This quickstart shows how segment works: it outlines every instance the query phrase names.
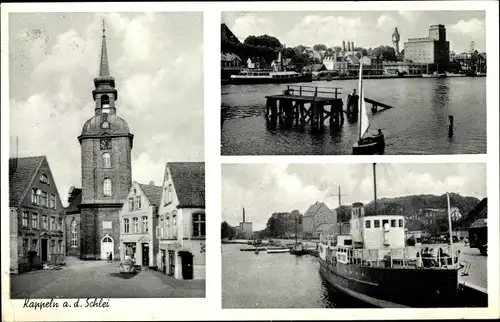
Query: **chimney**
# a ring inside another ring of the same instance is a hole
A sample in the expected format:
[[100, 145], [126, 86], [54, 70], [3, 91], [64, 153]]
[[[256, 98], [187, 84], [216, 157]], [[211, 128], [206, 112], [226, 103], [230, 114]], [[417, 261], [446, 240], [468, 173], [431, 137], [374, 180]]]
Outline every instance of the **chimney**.
[[351, 45], [353, 52], [355, 47], [354, 46], [354, 42], [351, 42]]
[[342, 51], [344, 51], [345, 53], [346, 49], [345, 44], [345, 40], [343, 40], [342, 43]]
[[243, 206], [243, 223], [245, 223], [245, 209]]
[[154, 185], [154, 181], [150, 181], [149, 184], [150, 185]]
[[348, 50], [350, 53], [351, 49], [351, 42], [348, 41]]

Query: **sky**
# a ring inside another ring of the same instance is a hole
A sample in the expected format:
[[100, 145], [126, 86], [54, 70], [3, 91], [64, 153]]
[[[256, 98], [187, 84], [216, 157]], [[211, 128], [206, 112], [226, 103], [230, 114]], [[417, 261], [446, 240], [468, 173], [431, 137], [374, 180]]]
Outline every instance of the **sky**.
[[458, 53], [469, 50], [471, 40], [475, 41], [475, 49], [481, 52], [485, 52], [485, 11], [349, 11], [327, 12], [222, 12], [222, 20], [242, 42], [247, 36], [267, 34], [278, 38], [282, 44], [291, 47], [299, 45], [312, 46], [316, 44], [324, 44], [328, 47], [342, 46], [342, 41], [353, 41], [356, 48], [360, 46], [365, 48], [386, 45], [392, 46], [392, 34], [396, 26], [400, 35], [400, 42], [399, 46], [402, 50], [408, 38], [427, 37], [429, 26], [435, 24], [444, 24], [447, 30], [447, 39], [450, 43], [450, 49]]
[[[92, 98], [93, 80], [98, 74], [102, 31], [102, 19], [106, 21], [107, 46], [111, 75], [115, 78], [118, 92], [117, 115], [126, 120], [131, 131], [135, 135], [132, 153], [132, 180], [144, 183], [154, 182], [161, 186], [167, 161], [204, 161], [203, 74], [203, 13], [186, 12], [179, 13], [17, 13], [9, 15], [10, 145], [10, 156], [29, 156], [46, 155], [63, 203], [67, 202], [67, 193], [70, 186], [81, 187], [81, 149], [77, 139], [86, 120], [94, 116], [95, 103]], [[16, 147], [16, 137], [18, 137], [18, 153]]]
[[[275, 212], [290, 212], [298, 209], [303, 215], [309, 206], [317, 202], [323, 202], [332, 209], [338, 208], [338, 189], [340, 185], [343, 205], [349, 205], [357, 201], [366, 203], [373, 200], [373, 164], [293, 164], [275, 163], [273, 164], [223, 164], [222, 169], [222, 221], [227, 221], [230, 225], [235, 226], [242, 221], [242, 208], [245, 208], [246, 220], [253, 222], [253, 230], [261, 230], [265, 228], [268, 218]], [[471, 196], [480, 199], [486, 197], [486, 165], [477, 163], [457, 164], [444, 163], [438, 164], [424, 163], [420, 164], [402, 163], [395, 164], [384, 163], [376, 165], [377, 189], [377, 198], [425, 194], [443, 195], [447, 192], [457, 193], [463, 196]]]

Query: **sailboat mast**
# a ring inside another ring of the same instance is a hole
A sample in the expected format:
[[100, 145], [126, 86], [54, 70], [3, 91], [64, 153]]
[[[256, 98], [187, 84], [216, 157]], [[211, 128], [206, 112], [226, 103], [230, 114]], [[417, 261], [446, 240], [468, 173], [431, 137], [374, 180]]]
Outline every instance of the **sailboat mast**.
[[375, 215], [377, 215], [377, 194], [376, 177], [376, 163], [373, 163], [373, 171], [374, 189], [374, 203]]
[[358, 141], [361, 140], [362, 135], [361, 131], [362, 127], [361, 128], [362, 122], [362, 112], [361, 110], [363, 97], [362, 92], [363, 94], [362, 81], [362, 64], [360, 61], [359, 81], [359, 86], [358, 105]]

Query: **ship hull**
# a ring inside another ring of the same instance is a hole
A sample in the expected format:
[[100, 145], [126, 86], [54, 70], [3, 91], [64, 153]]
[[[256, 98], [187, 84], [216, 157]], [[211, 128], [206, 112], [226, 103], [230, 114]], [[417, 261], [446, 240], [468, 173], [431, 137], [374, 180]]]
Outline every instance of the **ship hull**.
[[255, 77], [249, 78], [231, 78], [230, 83], [235, 85], [252, 84], [274, 84], [289, 83], [308, 82], [312, 82], [312, 75], [302, 75], [302, 76], [291, 78], [259, 78]]
[[456, 305], [458, 297], [458, 270], [438, 269], [402, 269], [358, 266], [353, 264], [327, 263], [320, 258], [320, 273], [331, 285], [353, 297], [375, 306], [388, 308], [401, 307], [451, 307]]

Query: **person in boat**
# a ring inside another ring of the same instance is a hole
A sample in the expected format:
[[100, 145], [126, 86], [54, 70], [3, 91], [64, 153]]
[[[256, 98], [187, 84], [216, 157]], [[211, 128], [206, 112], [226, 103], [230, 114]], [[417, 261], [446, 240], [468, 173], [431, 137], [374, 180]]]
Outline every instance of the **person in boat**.
[[356, 93], [356, 89], [353, 89], [352, 93], [349, 94], [347, 98], [347, 113], [354, 113], [354, 114], [358, 113], [358, 109], [359, 97]]

